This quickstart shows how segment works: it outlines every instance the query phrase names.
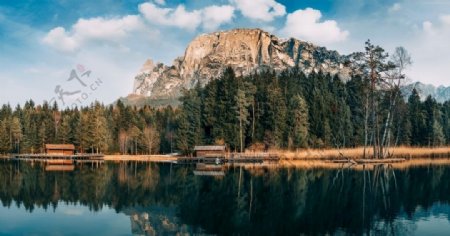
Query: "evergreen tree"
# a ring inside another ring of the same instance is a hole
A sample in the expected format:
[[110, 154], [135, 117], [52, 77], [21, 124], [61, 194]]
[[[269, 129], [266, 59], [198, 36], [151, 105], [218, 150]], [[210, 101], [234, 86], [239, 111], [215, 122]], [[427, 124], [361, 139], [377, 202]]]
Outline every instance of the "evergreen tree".
[[289, 137], [292, 142], [294, 148], [302, 148], [307, 147], [308, 139], [308, 130], [309, 126], [308, 115], [308, 109], [307, 104], [303, 98], [299, 95], [295, 95], [297, 96], [292, 97], [290, 101], [289, 112], [289, 126], [290, 124], [289, 131]]
[[423, 145], [425, 142], [424, 138], [425, 132], [424, 134], [425, 128], [425, 115], [422, 109], [422, 106], [419, 95], [416, 89], [413, 89], [412, 93], [411, 94], [408, 99], [408, 113], [409, 119], [411, 126], [411, 145], [417, 146], [419, 145]]
[[239, 122], [239, 132], [238, 137], [239, 135], [240, 148], [240, 152], [244, 152], [244, 137], [245, 127], [247, 124], [247, 118], [249, 114], [248, 112], [248, 108], [250, 104], [249, 100], [246, 96], [245, 91], [241, 89], [238, 89], [237, 95], [235, 99], [236, 99], [237, 103], [236, 111]]
[[434, 147], [439, 146], [441, 146], [445, 144], [445, 138], [443, 130], [443, 128], [440, 123], [436, 120], [434, 120], [433, 125], [433, 135], [432, 144]]
[[91, 145], [95, 152], [98, 153], [107, 150], [109, 141], [109, 133], [107, 127], [106, 119], [103, 113], [103, 108], [99, 105], [101, 104], [96, 103], [92, 109], [90, 113], [90, 118], [89, 129], [92, 136], [92, 141]]
[[450, 144], [450, 101], [447, 101], [443, 104], [442, 109], [443, 128], [443, 131], [446, 139], [446, 143], [447, 145]]
[[23, 136], [21, 123], [17, 117], [13, 117], [11, 123], [10, 131], [11, 135], [11, 139], [12, 138], [10, 142], [13, 144], [13, 149], [16, 153], [20, 153], [20, 144], [22, 140]]
[[11, 149], [10, 150], [11, 145], [10, 141], [10, 137], [9, 132], [10, 134], [9, 127], [9, 123], [7, 119], [5, 117], [4, 119], [0, 121], [0, 153], [9, 153]]
[[57, 139], [58, 143], [60, 143], [64, 144], [69, 143], [69, 139], [71, 130], [70, 124], [70, 120], [68, 115], [64, 115], [66, 116], [63, 116], [61, 124], [59, 128], [58, 127]]

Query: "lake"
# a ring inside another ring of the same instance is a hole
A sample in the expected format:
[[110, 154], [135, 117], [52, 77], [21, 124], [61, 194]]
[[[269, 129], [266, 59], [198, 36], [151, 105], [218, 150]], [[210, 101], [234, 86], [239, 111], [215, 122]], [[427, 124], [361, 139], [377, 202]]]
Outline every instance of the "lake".
[[222, 177], [203, 176], [193, 175], [194, 166], [148, 163], [107, 163], [98, 168], [90, 166], [78, 166], [71, 172], [45, 171], [44, 167], [38, 164], [11, 162], [0, 162], [0, 235], [172, 235], [176, 234], [217, 235], [243, 234], [248, 235], [320, 235], [324, 234], [343, 235], [347, 234], [404, 235], [450, 235], [450, 166], [428, 166], [397, 169], [381, 166], [352, 169], [302, 169], [286, 168], [278, 169], [266, 167], [250, 168], [228, 167]]

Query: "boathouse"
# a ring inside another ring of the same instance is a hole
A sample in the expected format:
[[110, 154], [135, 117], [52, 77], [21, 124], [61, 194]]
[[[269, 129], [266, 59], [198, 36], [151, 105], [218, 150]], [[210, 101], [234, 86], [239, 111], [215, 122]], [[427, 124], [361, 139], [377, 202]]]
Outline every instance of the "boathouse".
[[49, 155], [74, 155], [75, 150], [75, 146], [72, 144], [46, 144], [45, 147], [45, 153]]
[[226, 153], [226, 146], [224, 145], [208, 145], [206, 146], [195, 146], [194, 149], [196, 158], [197, 157], [212, 157], [216, 158], [218, 157], [222, 158], [225, 157]]

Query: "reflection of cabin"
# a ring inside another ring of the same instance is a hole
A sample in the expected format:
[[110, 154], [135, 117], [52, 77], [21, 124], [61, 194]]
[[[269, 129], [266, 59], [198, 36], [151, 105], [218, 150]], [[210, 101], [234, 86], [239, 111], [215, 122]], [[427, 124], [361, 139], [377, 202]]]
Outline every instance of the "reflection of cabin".
[[224, 145], [211, 145], [207, 146], [195, 146], [194, 150], [195, 152], [195, 156], [198, 157], [225, 157], [226, 151], [226, 146]]
[[73, 144], [46, 144], [45, 146], [45, 150], [46, 154], [53, 155], [74, 155], [75, 148]]

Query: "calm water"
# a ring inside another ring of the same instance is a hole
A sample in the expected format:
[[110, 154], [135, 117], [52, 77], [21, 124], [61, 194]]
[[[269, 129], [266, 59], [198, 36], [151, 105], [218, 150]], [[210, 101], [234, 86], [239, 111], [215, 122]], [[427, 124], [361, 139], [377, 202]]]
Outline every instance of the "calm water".
[[250, 170], [229, 167], [224, 177], [194, 176], [192, 167], [166, 164], [107, 164], [97, 169], [88, 166], [78, 167], [72, 172], [46, 172], [41, 165], [35, 165], [1, 162], [0, 167], [0, 235], [173, 235], [178, 233], [227, 235], [231, 234], [270, 235], [328, 234], [423, 235], [450, 235], [449, 215], [450, 211], [450, 167], [439, 166], [419, 167], [402, 170], [394, 170], [384, 167], [361, 170], [290, 169], [274, 170], [261, 168]]

